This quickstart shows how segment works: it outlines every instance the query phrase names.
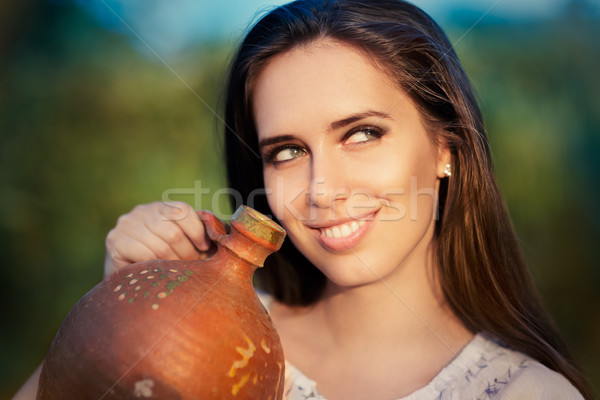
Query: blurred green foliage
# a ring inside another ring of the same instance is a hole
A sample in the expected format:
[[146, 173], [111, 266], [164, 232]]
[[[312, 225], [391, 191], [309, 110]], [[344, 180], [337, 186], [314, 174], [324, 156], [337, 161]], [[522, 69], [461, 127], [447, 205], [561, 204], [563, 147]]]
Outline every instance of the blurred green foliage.
[[[214, 191], [226, 186], [217, 131], [222, 125], [210, 109], [218, 110], [218, 99], [231, 46], [227, 43], [204, 43], [186, 57], [169, 61], [169, 66], [133, 50], [127, 37], [101, 28], [76, 6], [32, 0], [0, 7], [1, 21], [11, 21], [0, 34], [0, 224], [2, 325], [0, 351], [0, 398], [9, 398], [38, 365], [63, 318], [78, 299], [101, 279], [105, 236], [119, 216], [140, 203], [161, 200], [166, 192], [180, 194], [172, 197], [226, 215], [225, 196], [213, 205], [210, 195], [192, 195], [195, 184]], [[527, 257], [543, 295], [578, 359], [597, 388], [600, 384], [600, 272], [594, 251], [600, 242], [600, 210], [597, 206], [600, 141], [600, 54], [598, 21], [572, 7], [555, 20], [479, 24], [463, 37], [470, 22], [446, 27], [480, 97], [494, 152], [496, 171]]]

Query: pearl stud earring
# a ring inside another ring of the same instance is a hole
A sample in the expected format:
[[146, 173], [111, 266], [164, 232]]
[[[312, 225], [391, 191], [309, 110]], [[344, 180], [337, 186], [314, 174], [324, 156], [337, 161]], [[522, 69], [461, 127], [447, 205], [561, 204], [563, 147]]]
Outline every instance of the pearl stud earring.
[[451, 166], [450, 164], [446, 164], [444, 171], [444, 174], [447, 176], [445, 177], [450, 177], [452, 175]]

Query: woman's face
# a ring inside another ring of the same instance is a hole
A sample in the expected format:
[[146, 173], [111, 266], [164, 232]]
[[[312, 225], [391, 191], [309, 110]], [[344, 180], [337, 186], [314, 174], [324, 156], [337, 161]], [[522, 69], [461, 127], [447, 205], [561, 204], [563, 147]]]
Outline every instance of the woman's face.
[[368, 284], [379, 279], [398, 275], [412, 265], [421, 267], [431, 254], [439, 178], [444, 177], [444, 165], [449, 162], [448, 152], [433, 145], [417, 110], [408, 97], [362, 53], [352, 47], [330, 40], [324, 40], [304, 46], [299, 46], [275, 57], [268, 63], [258, 77], [253, 94], [254, 113], [263, 165], [265, 187], [270, 207], [285, 229], [295, 246], [337, 286], [354, 286]]

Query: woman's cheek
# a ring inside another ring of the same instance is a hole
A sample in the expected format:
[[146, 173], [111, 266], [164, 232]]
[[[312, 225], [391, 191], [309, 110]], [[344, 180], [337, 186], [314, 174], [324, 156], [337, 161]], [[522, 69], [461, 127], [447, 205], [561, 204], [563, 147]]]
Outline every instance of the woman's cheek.
[[272, 184], [272, 174], [265, 168], [263, 171], [263, 179], [265, 187], [265, 191], [267, 199], [268, 204], [274, 216], [281, 222], [282, 220], [282, 216], [279, 212], [279, 208], [276, 200], [279, 195], [276, 190], [276, 186]]
[[302, 204], [305, 203], [306, 189], [301, 183], [300, 179], [292, 174], [280, 173], [275, 173], [278, 171], [264, 171], [264, 177], [265, 187], [269, 206], [275, 217], [284, 225], [291, 219], [303, 219]]

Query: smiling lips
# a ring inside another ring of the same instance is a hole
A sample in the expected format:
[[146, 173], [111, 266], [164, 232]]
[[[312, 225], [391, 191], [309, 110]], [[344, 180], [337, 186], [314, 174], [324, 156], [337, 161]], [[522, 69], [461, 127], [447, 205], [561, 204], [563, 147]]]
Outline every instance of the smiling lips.
[[356, 246], [365, 236], [373, 225], [373, 214], [367, 218], [358, 220], [354, 220], [342, 223], [342, 224], [315, 229], [316, 234], [317, 233], [320, 244], [327, 249], [333, 251], [343, 251], [348, 250]]
[[350, 224], [346, 223], [330, 228], [324, 229], [321, 230], [321, 234], [326, 236], [330, 238], [341, 238], [350, 236], [354, 232], [358, 231], [361, 226], [364, 226], [365, 222], [363, 219], [358, 221], [352, 221]]

